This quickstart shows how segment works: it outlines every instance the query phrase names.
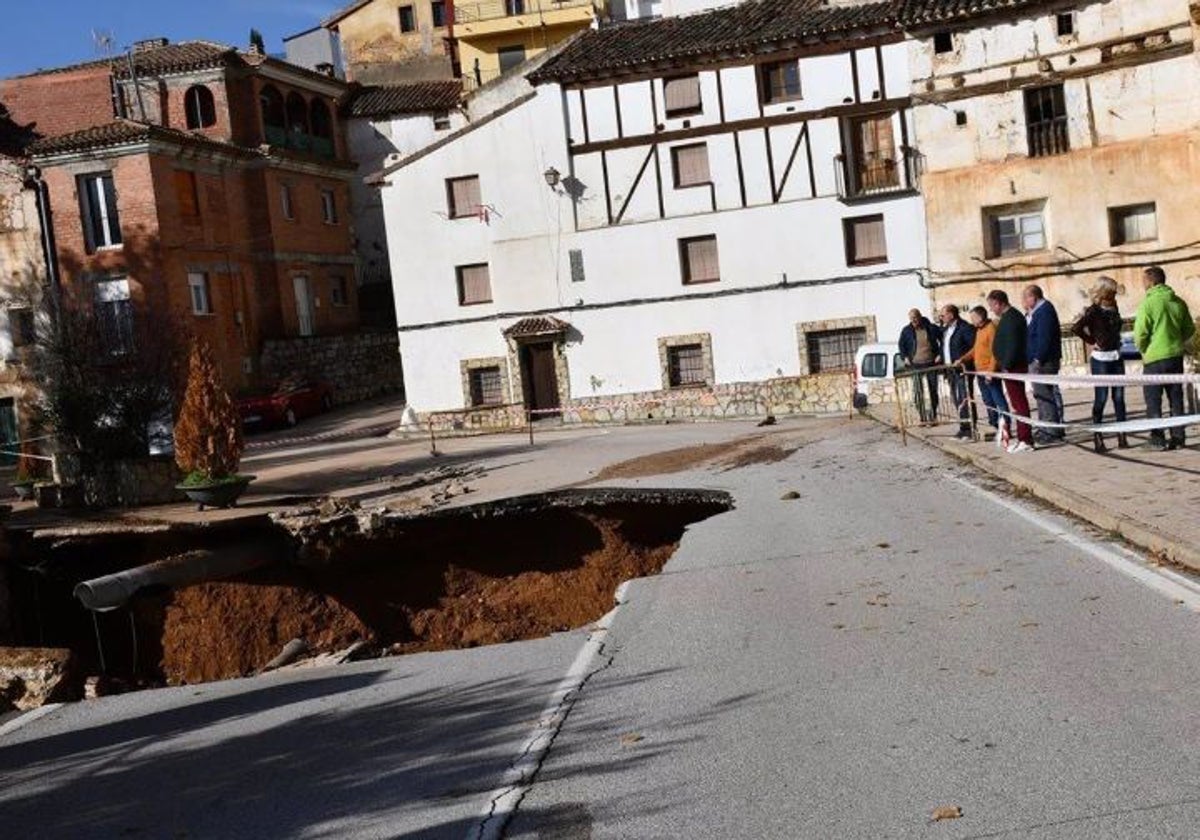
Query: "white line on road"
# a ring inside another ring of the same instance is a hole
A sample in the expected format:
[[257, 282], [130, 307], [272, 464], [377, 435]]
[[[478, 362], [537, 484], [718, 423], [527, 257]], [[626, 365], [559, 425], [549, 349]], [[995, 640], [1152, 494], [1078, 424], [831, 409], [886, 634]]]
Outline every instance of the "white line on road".
[[603, 649], [609, 628], [625, 599], [628, 582], [624, 582], [618, 589], [615, 596], [616, 606], [598, 621], [577, 654], [568, 671], [553, 693], [535, 728], [518, 753], [518, 757], [506, 773], [501, 785], [488, 796], [488, 806], [482, 816], [481, 822], [468, 833], [467, 840], [498, 840], [532, 785], [545, 757], [584, 685], [594, 673], [593, 664]]
[[1, 738], [35, 721], [61, 707], [62, 703], [50, 703], [32, 710], [0, 726], [0, 738]]
[[1185, 605], [1194, 612], [1200, 612], [1200, 585], [1186, 577], [1168, 569], [1152, 567], [1136, 554], [1123, 548], [1096, 541], [1062, 527], [1058, 522], [1034, 512], [1022, 504], [1006, 499], [963, 478], [956, 477], [952, 479], [977, 494], [1001, 506], [1039, 528], [1103, 563], [1119, 573], [1134, 580], [1168, 598]]

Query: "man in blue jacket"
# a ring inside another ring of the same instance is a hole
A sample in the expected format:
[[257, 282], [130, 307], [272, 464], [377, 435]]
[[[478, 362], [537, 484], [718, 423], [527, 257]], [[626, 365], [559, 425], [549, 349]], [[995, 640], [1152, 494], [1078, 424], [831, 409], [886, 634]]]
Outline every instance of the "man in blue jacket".
[[[955, 368], [956, 362], [974, 348], [976, 329], [961, 317], [959, 308], [952, 304], [947, 304], [938, 312], [942, 327], [942, 349], [941, 364], [951, 368], [947, 373], [950, 390], [958, 407], [960, 426], [955, 438], [968, 439], [972, 437], [970, 401], [973, 391], [970, 378], [962, 371]], [[973, 365], [968, 365], [964, 370], [973, 370]]]
[[[1060, 369], [1062, 357], [1062, 337], [1060, 321], [1056, 309], [1044, 296], [1042, 289], [1036, 285], [1030, 285], [1023, 291], [1023, 302], [1027, 314], [1029, 374], [1057, 375]], [[1038, 419], [1047, 423], [1061, 424], [1063, 420], [1063, 399], [1059, 386], [1047, 384], [1033, 384], [1033, 391], [1037, 408]], [[1063, 439], [1066, 430], [1052, 427], [1039, 429], [1035, 434], [1035, 440], [1040, 443]]]
[[[935, 367], [942, 355], [942, 338], [940, 329], [918, 310], [914, 309], [909, 312], [909, 322], [902, 330], [899, 340], [900, 355], [909, 368], [918, 369]], [[931, 372], [913, 377], [914, 389], [914, 400], [922, 423], [932, 423], [936, 421], [939, 404], [938, 387], [938, 373]], [[927, 403], [925, 395], [926, 387], [929, 394]]]

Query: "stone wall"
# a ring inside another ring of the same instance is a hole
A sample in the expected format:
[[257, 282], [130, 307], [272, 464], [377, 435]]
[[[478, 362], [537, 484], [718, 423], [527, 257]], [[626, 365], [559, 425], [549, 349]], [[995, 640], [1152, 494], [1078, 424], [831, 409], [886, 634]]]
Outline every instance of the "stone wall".
[[397, 335], [394, 331], [365, 331], [342, 335], [264, 341], [261, 365], [264, 376], [277, 380], [297, 374], [333, 385], [333, 399], [336, 404], [345, 404], [403, 390], [403, 379]]
[[[570, 400], [562, 407], [561, 419], [564, 424], [586, 424], [660, 422], [666, 420], [709, 420], [767, 416], [847, 414], [851, 412], [854, 392], [851, 371], [796, 377], [787, 377], [758, 382], [735, 383]], [[523, 407], [515, 404], [485, 408], [431, 413], [420, 417], [421, 429], [428, 429], [430, 422], [437, 431], [495, 430], [518, 428], [526, 424]]]
[[89, 508], [137, 507], [182, 501], [185, 495], [175, 488], [182, 477], [172, 457], [149, 457], [151, 458], [123, 460], [101, 465], [94, 474], [81, 478], [84, 504]]

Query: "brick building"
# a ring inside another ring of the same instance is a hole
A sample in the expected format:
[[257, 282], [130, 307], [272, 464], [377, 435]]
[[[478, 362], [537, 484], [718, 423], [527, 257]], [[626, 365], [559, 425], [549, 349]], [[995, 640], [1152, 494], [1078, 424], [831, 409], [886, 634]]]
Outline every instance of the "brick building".
[[113, 354], [130, 351], [136, 318], [178, 323], [213, 344], [231, 389], [255, 385], [264, 340], [354, 332], [359, 325], [349, 191], [355, 168], [349, 159], [337, 105], [348, 90], [341, 81], [264, 56], [205, 42], [150, 41], [136, 46], [130, 58], [38, 73], [0, 83], [0, 94], [19, 123], [30, 124], [42, 136], [26, 150], [49, 186], [63, 287], [73, 298], [89, 304], [103, 324]]

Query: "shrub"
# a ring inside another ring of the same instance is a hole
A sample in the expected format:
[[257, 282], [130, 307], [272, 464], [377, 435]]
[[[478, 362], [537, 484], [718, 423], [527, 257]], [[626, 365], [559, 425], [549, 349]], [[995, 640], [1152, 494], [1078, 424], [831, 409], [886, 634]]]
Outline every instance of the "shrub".
[[189, 476], [201, 476], [209, 482], [225, 480], [236, 474], [243, 448], [242, 422], [239, 414], [223, 384], [220, 372], [206, 343], [197, 339], [193, 343], [189, 360], [187, 384], [179, 417], [175, 427], [175, 458], [180, 469]]

